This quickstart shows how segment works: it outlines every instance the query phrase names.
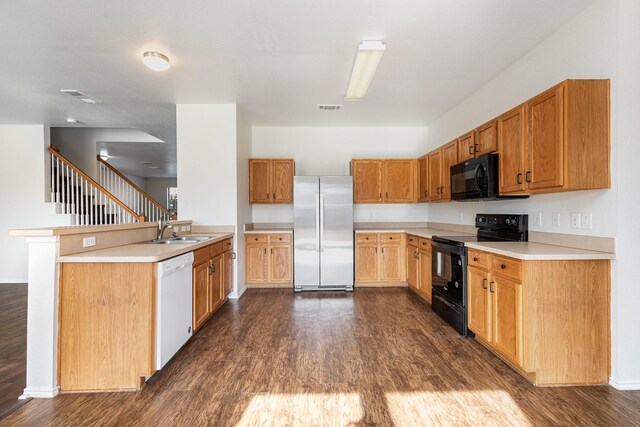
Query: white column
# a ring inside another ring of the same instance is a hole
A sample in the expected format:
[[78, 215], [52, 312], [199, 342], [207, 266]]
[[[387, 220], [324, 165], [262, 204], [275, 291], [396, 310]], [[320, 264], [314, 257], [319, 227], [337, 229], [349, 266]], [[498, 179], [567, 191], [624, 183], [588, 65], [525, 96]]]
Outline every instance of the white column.
[[46, 237], [27, 237], [28, 249], [28, 291], [27, 346], [26, 387], [21, 399], [32, 397], [41, 398], [50, 398], [56, 396], [59, 391], [57, 380], [57, 357], [59, 269], [56, 261], [58, 253], [58, 236], [48, 236]]

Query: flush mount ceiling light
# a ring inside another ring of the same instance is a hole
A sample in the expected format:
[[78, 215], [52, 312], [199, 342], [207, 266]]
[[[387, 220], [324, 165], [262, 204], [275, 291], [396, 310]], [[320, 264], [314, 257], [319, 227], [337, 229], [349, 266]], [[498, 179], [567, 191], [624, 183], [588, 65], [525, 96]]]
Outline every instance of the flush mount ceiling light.
[[67, 118], [66, 121], [67, 123], [72, 124], [77, 124], [79, 123], [78, 120], [71, 118]]
[[364, 99], [369, 86], [377, 69], [379, 63], [385, 51], [386, 47], [382, 41], [363, 41], [359, 46], [358, 51], [349, 82], [345, 98], [346, 101], [354, 101]]
[[146, 66], [150, 69], [156, 71], [165, 71], [170, 68], [170, 61], [168, 57], [161, 53], [153, 51], [147, 51], [143, 53], [143, 61]]

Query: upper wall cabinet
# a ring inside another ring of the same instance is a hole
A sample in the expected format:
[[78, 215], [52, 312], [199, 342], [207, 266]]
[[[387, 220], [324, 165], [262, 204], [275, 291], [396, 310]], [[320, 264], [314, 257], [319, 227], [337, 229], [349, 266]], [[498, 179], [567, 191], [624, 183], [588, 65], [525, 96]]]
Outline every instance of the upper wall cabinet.
[[498, 119], [498, 144], [500, 156], [500, 194], [530, 194], [577, 190], [610, 188], [610, 131], [609, 80], [567, 80], [526, 102], [523, 106], [506, 113]]
[[490, 153], [498, 151], [497, 136], [497, 120], [493, 120], [458, 138], [458, 162], [461, 162]]
[[249, 203], [254, 204], [289, 204], [293, 203], [293, 178], [295, 171], [294, 163], [293, 159], [249, 159]]
[[417, 161], [413, 159], [354, 159], [351, 163], [351, 173], [354, 183], [354, 203], [414, 203], [416, 199], [416, 179]]
[[418, 177], [417, 181], [418, 191], [418, 202], [429, 202], [429, 155], [424, 155], [418, 159], [417, 165], [418, 169]]
[[458, 160], [461, 162], [468, 160], [475, 157], [476, 141], [476, 134], [475, 130], [474, 130], [458, 138]]
[[428, 163], [429, 173], [429, 201], [447, 201], [451, 200], [450, 176], [450, 167], [458, 163], [458, 140], [455, 140], [428, 154], [429, 159]]

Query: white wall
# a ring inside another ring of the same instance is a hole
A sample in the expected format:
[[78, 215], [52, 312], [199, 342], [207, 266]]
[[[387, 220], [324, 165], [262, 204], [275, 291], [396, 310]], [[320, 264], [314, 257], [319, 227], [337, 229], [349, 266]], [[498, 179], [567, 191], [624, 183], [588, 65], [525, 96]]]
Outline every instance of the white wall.
[[635, 178], [638, 170], [637, 161], [640, 157], [640, 30], [638, 26], [640, 15], [640, 3], [636, 0], [621, 0], [619, 10], [620, 27], [619, 32], [619, 134], [617, 149], [617, 168], [618, 200], [617, 272], [617, 282], [612, 291], [612, 309], [614, 338], [612, 342], [613, 358], [613, 370], [612, 377], [619, 388], [640, 389], [640, 270], [637, 265], [638, 253], [640, 253], [640, 228], [637, 223], [637, 218], [640, 211], [640, 195]]
[[237, 218], [237, 229], [239, 230], [236, 241], [238, 290], [237, 288], [237, 293], [241, 294], [244, 290], [245, 286], [245, 271], [243, 267], [245, 263], [245, 248], [244, 235], [242, 231], [245, 224], [252, 222], [252, 211], [249, 202], [249, 179], [248, 160], [251, 156], [252, 146], [252, 133], [250, 121], [242, 109], [238, 109], [237, 114], [237, 196], [238, 203]]
[[145, 184], [145, 190], [150, 196], [164, 207], [167, 208], [167, 188], [172, 187], [177, 187], [177, 178], [147, 178], [144, 180]]
[[0, 283], [27, 283], [27, 245], [24, 237], [12, 237], [7, 234], [10, 229], [65, 225], [69, 225], [68, 217], [54, 215], [54, 209], [52, 204], [45, 203], [45, 193], [50, 191], [46, 186], [48, 171], [47, 153], [48, 141], [48, 129], [41, 125], [0, 125], [0, 148], [6, 160], [0, 170], [0, 199], [3, 203], [0, 212]]
[[92, 128], [51, 128], [50, 134], [51, 144], [59, 148], [62, 155], [72, 163], [92, 178], [98, 180], [98, 166], [96, 156], [99, 154], [96, 146], [97, 136]]
[[[493, 118], [544, 90], [568, 78], [611, 78], [612, 88], [612, 117], [616, 117], [618, 74], [617, 29], [618, 23], [616, 2], [601, 0], [588, 8], [559, 30], [443, 116], [429, 126], [429, 147], [434, 148]], [[494, 213], [507, 212], [530, 213], [541, 210], [544, 224], [539, 229], [530, 224], [531, 230], [602, 236], [615, 236], [617, 222], [610, 219], [616, 215], [617, 177], [612, 176], [612, 189], [607, 191], [590, 191], [534, 196], [527, 200], [516, 202], [472, 202], [429, 205], [429, 217], [430, 221], [472, 224], [476, 213], [481, 212]], [[571, 212], [593, 213], [593, 230], [572, 230], [569, 220]], [[617, 126], [612, 122], [612, 171], [618, 170], [615, 152], [617, 145]], [[551, 215], [554, 210], [561, 213], [561, 227], [551, 227]], [[465, 218], [459, 222], [460, 211]]]
[[210, 225], [234, 225], [237, 220], [237, 187], [236, 178], [237, 174], [236, 149], [236, 105], [220, 105], [178, 104], [176, 109], [177, 117], [176, 129], [177, 133], [177, 182], [180, 189], [179, 200], [180, 218], [193, 220], [193, 224]]
[[[414, 158], [426, 152], [427, 136], [427, 129], [422, 127], [264, 127], [254, 126], [252, 133], [252, 157], [257, 158], [295, 158], [295, 175], [349, 175], [349, 163], [352, 158]], [[355, 205], [354, 216], [355, 221], [427, 221], [427, 204], [403, 204], [401, 205]], [[289, 205], [253, 205], [253, 222], [293, 222], [293, 207]]]

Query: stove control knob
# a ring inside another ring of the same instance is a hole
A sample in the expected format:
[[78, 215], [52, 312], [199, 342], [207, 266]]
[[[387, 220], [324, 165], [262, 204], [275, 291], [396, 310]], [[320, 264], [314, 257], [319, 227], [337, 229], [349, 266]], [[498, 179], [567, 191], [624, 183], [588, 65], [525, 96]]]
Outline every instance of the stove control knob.
[[455, 285], [455, 288], [459, 288], [459, 283], [456, 281], [454, 285]]

